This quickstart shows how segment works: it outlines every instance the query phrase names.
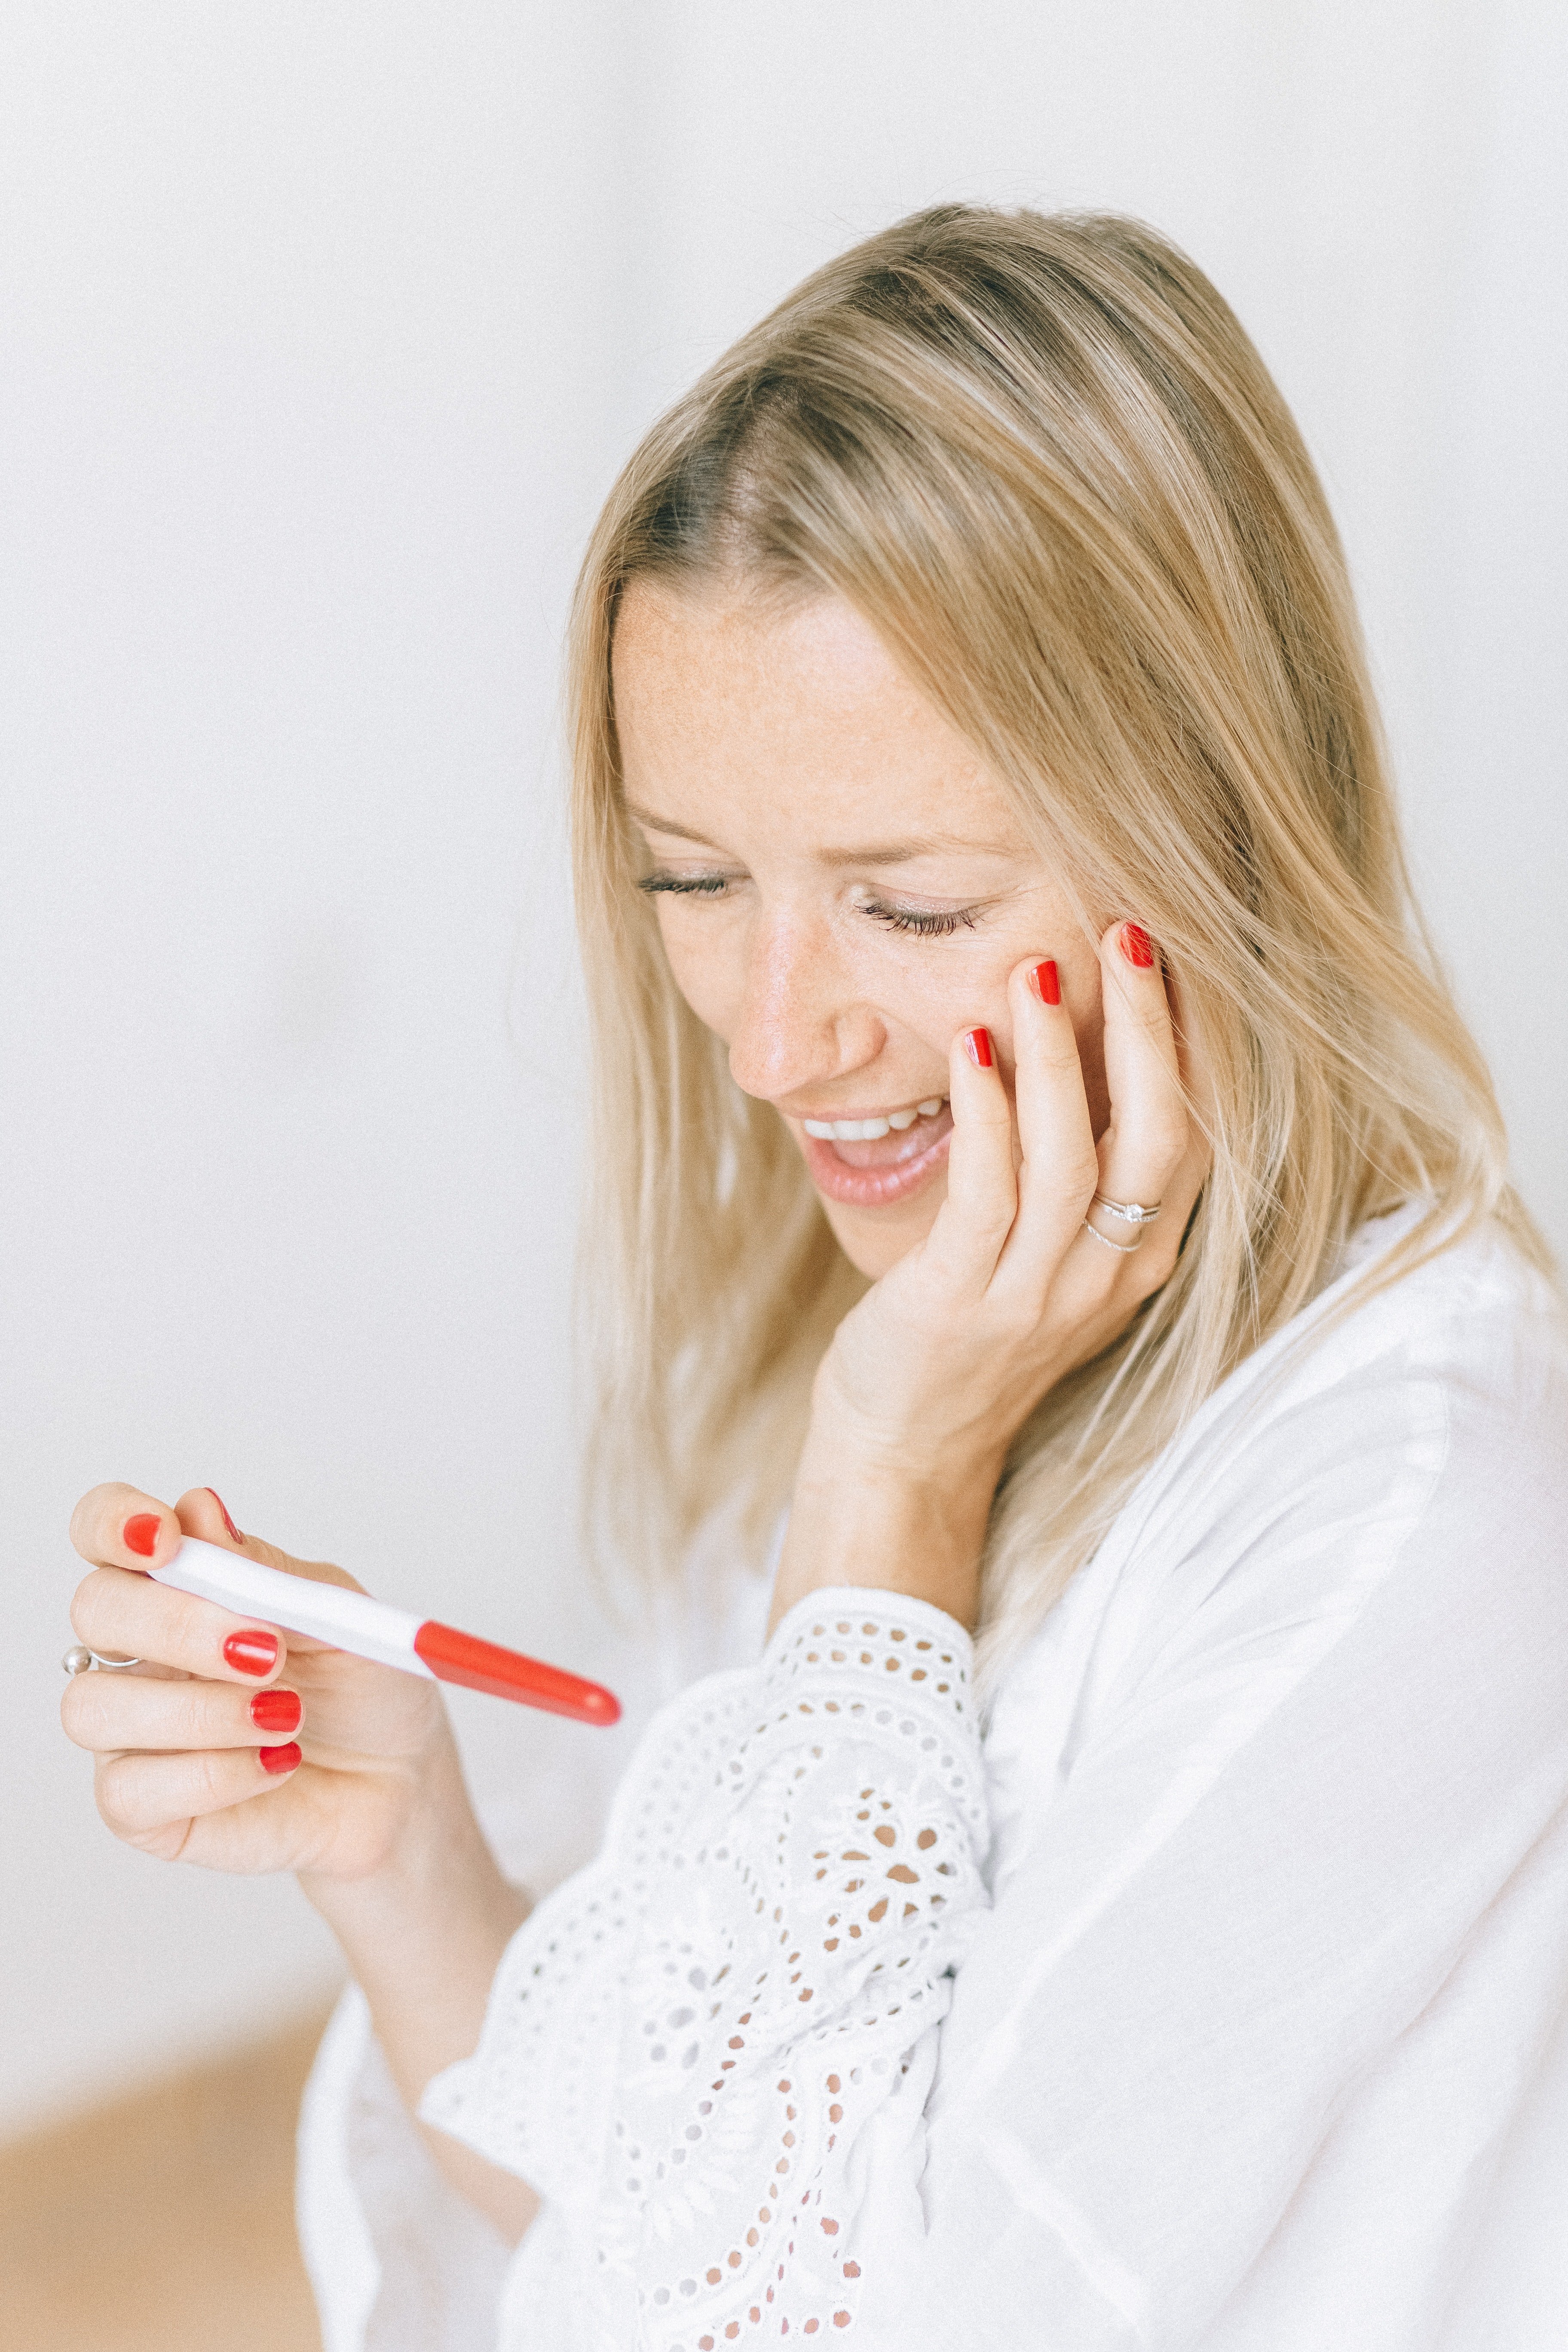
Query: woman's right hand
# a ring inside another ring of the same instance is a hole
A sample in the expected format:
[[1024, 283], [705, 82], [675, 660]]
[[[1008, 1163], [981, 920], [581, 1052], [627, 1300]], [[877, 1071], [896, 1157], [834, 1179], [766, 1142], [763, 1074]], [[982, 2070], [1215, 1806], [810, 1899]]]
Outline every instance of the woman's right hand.
[[[304, 1579], [361, 1589], [337, 1567], [299, 1560], [235, 1529], [212, 1489], [194, 1489], [171, 1508], [125, 1485], [104, 1485], [85, 1496], [72, 1516], [71, 1540], [94, 1569], [77, 1588], [70, 1616], [79, 1639], [101, 1654], [142, 1660], [122, 1672], [90, 1671], [73, 1677], [61, 1706], [68, 1736], [95, 1755], [98, 1808], [114, 1834], [148, 1853], [236, 1873], [293, 1871], [336, 1934], [368, 2003], [382, 2049], [411, 2113], [432, 2075], [475, 2047], [499, 1957], [529, 1909], [526, 1895], [506, 1882], [474, 1819], [444, 1705], [433, 1683], [323, 1645], [155, 1582], [144, 1571], [167, 1561], [188, 1534]], [[430, 2151], [454, 2186], [515, 2241], [538, 2208], [532, 2190], [440, 2132], [426, 2133]]]
[[308, 1580], [360, 1589], [337, 1567], [296, 1559], [258, 1538], [239, 1536], [213, 1490], [195, 1488], [172, 1508], [124, 1484], [99, 1486], [79, 1503], [70, 1523], [73, 1546], [94, 1568], [78, 1587], [69, 1613], [78, 1638], [100, 1654], [134, 1656], [144, 1663], [121, 1672], [88, 1671], [72, 1678], [61, 1705], [67, 1736], [94, 1754], [98, 1809], [113, 1833], [148, 1853], [236, 1873], [292, 1870], [321, 1881], [359, 1881], [389, 1863], [422, 1800], [454, 1777], [441, 1769], [452, 1747], [444, 1706], [427, 1681], [345, 1654], [153, 1581], [144, 1571], [169, 1560], [186, 1534]]

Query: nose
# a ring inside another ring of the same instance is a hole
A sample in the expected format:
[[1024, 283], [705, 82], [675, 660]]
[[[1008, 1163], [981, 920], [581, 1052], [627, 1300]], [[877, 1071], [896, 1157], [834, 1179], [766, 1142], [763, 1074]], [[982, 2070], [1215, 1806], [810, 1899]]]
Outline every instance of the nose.
[[748, 1094], [772, 1102], [848, 1074], [874, 1059], [885, 1041], [885, 1026], [874, 1008], [857, 996], [853, 976], [833, 939], [830, 927], [793, 912], [776, 911], [759, 920], [749, 941], [742, 995], [731, 1039], [730, 1066], [736, 1084]]

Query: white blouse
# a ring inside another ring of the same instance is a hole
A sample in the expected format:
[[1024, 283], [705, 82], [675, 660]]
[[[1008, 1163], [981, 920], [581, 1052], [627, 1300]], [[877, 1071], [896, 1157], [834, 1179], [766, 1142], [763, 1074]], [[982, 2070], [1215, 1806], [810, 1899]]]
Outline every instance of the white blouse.
[[1345, 1295], [1411, 1218], [1366, 1228], [1334, 1286], [1227, 1380], [1156, 1465], [1004, 1684], [986, 1725], [970, 1699], [968, 1636], [940, 1611], [878, 1591], [824, 1591], [794, 1609], [760, 1656], [693, 1683], [652, 1719], [616, 1795], [599, 1857], [541, 1902], [501, 1960], [478, 2051], [429, 2085], [422, 2115], [533, 2184], [545, 2205], [515, 2256], [442, 2184], [391, 2094], [355, 1995], [328, 2034], [301, 2127], [300, 2223], [331, 2352], [680, 2352], [814, 2337], [888, 2352], [1037, 2346], [1045, 2352], [1562, 2352], [1568, 2344], [1568, 1339], [1551, 1291], [1495, 1234], [1477, 1235], [1345, 1311]]

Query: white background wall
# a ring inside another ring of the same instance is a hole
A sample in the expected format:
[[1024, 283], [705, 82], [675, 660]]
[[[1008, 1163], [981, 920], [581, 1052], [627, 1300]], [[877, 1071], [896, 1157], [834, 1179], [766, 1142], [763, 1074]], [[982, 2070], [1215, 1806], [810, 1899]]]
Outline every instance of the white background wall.
[[[219, 1883], [147, 1863], [110, 1841], [55, 1719], [72, 1569], [63, 1527], [78, 1490], [118, 1475], [167, 1496], [210, 1479], [246, 1526], [352, 1566], [388, 1594], [568, 1657], [589, 1637], [571, 1548], [566, 1281], [581, 1093], [552, 716], [563, 606], [594, 507], [642, 424], [725, 342], [821, 257], [916, 205], [951, 195], [1131, 208], [1184, 241], [1238, 307], [1295, 404], [1335, 497], [1361, 586], [1430, 910], [1507, 1098], [1526, 1194], [1568, 1244], [1565, 730], [1565, 16], [1548, 0], [964, 0], [414, 5], [10, 0], [0, 18], [0, 441], [5, 474], [3, 962], [5, 1595], [11, 1686], [1, 1808], [0, 2123], [15, 2124], [278, 2016], [331, 1978], [331, 1951], [290, 1887]], [[479, 1700], [462, 1717], [479, 1780], [526, 1786], [541, 1750], [531, 1722]]]

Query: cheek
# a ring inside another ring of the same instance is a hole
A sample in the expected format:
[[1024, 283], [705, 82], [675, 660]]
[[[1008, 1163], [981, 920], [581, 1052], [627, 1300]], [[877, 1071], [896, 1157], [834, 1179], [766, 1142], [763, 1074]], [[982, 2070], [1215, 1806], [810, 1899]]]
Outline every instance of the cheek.
[[679, 904], [670, 908], [668, 904], [658, 910], [658, 929], [676, 986], [699, 1019], [728, 1044], [731, 1034], [743, 980], [743, 944], [736, 926], [711, 919], [711, 910], [704, 909], [700, 925]]
[[969, 939], [913, 940], [883, 931], [862, 920], [861, 932], [850, 936], [843, 962], [850, 993], [856, 1002], [875, 1009], [903, 1050], [925, 1048], [918, 1062], [945, 1065], [952, 1040], [962, 1030], [984, 1023], [1009, 1043], [1007, 978], [1010, 963]]
[[906, 1034], [921, 1042], [933, 1059], [945, 1065], [953, 1041], [961, 1033], [978, 1026], [987, 1027], [997, 1044], [1004, 1069], [1011, 1071], [1013, 1057], [1012, 1023], [1008, 997], [1008, 981], [1014, 960], [1011, 956], [964, 954], [944, 940], [924, 946], [918, 956], [906, 950], [896, 954], [881, 975], [880, 1003]]

